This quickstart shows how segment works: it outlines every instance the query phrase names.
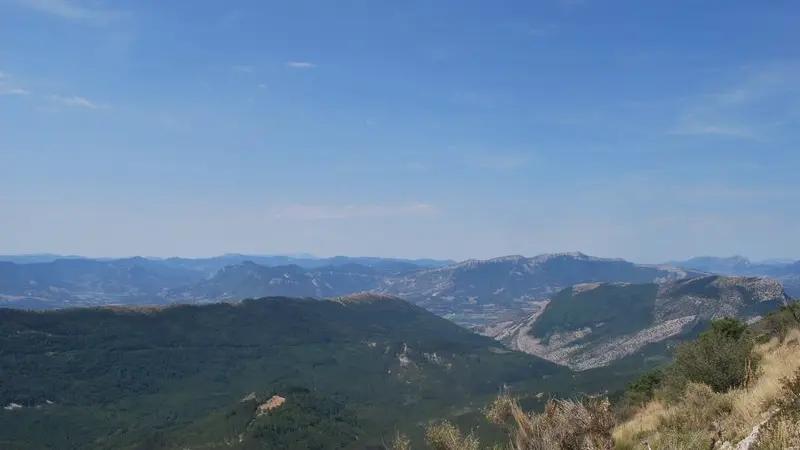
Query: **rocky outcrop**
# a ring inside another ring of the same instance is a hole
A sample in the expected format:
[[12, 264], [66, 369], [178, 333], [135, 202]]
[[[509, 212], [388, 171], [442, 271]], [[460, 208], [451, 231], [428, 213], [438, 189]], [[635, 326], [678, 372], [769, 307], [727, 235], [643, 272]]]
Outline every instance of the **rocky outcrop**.
[[277, 408], [281, 406], [286, 402], [286, 398], [276, 395], [274, 395], [268, 400], [264, 403], [259, 405], [257, 409], [257, 418], [267, 413], [272, 410]]

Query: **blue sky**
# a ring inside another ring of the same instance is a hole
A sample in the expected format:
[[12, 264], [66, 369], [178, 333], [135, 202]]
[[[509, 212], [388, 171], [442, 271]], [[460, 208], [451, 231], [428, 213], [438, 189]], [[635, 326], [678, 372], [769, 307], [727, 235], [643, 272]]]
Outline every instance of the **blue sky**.
[[339, 254], [462, 259], [573, 250], [650, 262], [705, 254], [800, 258], [800, 178], [800, 4], [796, 1], [690, 0], [406, 0], [105, 0], [0, 0], [0, 253], [59, 252], [95, 256], [307, 252], [323, 256]]

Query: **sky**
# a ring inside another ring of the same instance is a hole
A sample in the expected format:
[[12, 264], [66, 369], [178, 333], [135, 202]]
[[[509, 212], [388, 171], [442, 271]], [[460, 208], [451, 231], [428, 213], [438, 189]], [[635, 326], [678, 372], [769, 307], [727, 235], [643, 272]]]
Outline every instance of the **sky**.
[[466, 259], [570, 251], [651, 263], [700, 255], [800, 258], [800, 3], [795, 0], [403, 0], [0, 0], [0, 254], [56, 252], [92, 256], [207, 256], [226, 253], [298, 253]]

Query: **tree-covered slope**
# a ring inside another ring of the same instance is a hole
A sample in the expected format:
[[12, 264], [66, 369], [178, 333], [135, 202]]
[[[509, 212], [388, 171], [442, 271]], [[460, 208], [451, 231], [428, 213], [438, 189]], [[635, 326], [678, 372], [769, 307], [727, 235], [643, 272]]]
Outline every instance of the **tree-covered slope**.
[[697, 330], [714, 318], [733, 317], [750, 320], [779, 308], [788, 298], [779, 282], [760, 278], [709, 276], [656, 284], [598, 283], [577, 285], [563, 290], [551, 298], [546, 307], [527, 318], [488, 330], [488, 334], [509, 344], [514, 348], [544, 357], [580, 370], [606, 365], [616, 360], [633, 354], [651, 344], [693, 336]]
[[[228, 442], [259, 446], [282, 433], [263, 433], [265, 428], [294, 429], [291, 440], [306, 442], [348, 441], [347, 448], [361, 448], [398, 428], [413, 429], [422, 420], [472, 411], [507, 385], [522, 393], [554, 390], [565, 384], [565, 369], [533, 356], [502, 349], [497, 342], [469, 331], [399, 299], [367, 295], [328, 301], [282, 298], [269, 298], [232, 304], [182, 305], [169, 307], [68, 309], [44, 312], [0, 309], [0, 401], [1, 409], [0, 448], [141, 448], [143, 441], [155, 449], [202, 443], [208, 448], [222, 448]], [[273, 395], [285, 397], [288, 404], [256, 419], [254, 412], [259, 403]], [[301, 425], [307, 418], [296, 409], [309, 410], [317, 425]], [[311, 405], [335, 412], [329, 418]]]

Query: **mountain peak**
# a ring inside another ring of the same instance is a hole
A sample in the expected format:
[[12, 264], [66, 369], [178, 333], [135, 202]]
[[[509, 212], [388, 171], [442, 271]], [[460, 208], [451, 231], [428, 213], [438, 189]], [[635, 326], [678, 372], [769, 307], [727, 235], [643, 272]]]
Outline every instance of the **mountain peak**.
[[707, 256], [703, 256], [693, 257], [687, 261], [694, 262], [716, 262], [732, 264], [740, 264], [747, 265], [751, 264], [750, 259], [744, 256], [738, 255], [732, 255], [734, 256], [723, 257]]
[[581, 252], [576, 251], [574, 252], [566, 252], [542, 254], [530, 258], [518, 254], [502, 256], [488, 259], [471, 259], [463, 261], [455, 265], [455, 267], [463, 268], [464, 267], [473, 267], [485, 264], [508, 262], [525, 262], [529, 261], [542, 262], [552, 259], [561, 258], [567, 258], [579, 260], [611, 260], [613, 259], [601, 258], [587, 255]]
[[579, 251], [575, 251], [573, 252], [562, 252], [542, 254], [535, 256], [532, 260], [539, 262], [544, 262], [553, 259], [563, 258], [579, 260], [594, 261], [625, 261], [620, 258], [604, 258], [588, 255]]
[[497, 257], [486, 260], [489, 262], [503, 262], [507, 261], [516, 262], [527, 259], [529, 259], [524, 256], [520, 255], [509, 255], [505, 256]]
[[343, 296], [330, 298], [329, 300], [344, 304], [353, 303], [369, 303], [381, 301], [395, 301], [404, 302], [403, 300], [395, 296], [368, 292], [361, 292]]

